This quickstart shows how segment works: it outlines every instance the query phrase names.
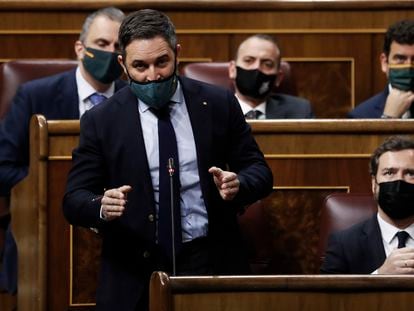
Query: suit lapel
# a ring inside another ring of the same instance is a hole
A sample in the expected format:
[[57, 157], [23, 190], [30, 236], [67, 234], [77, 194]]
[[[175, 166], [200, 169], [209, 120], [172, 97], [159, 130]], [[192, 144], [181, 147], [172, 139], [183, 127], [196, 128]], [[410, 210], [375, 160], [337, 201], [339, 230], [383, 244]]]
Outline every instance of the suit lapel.
[[280, 101], [273, 97], [269, 97], [266, 103], [266, 118], [270, 119], [274, 118], [278, 118], [282, 117], [280, 109]]
[[195, 141], [198, 164], [201, 185], [204, 194], [206, 193], [208, 185], [207, 180], [209, 180], [208, 165], [211, 161], [212, 129], [212, 112], [211, 110], [213, 105], [208, 101], [203, 93], [200, 85], [192, 82], [191, 80], [179, 77], [182, 86], [183, 92], [193, 131]]
[[118, 91], [127, 85], [127, 83], [125, 81], [117, 79], [116, 81], [115, 79], [115, 88], [114, 92], [117, 92]]
[[[125, 148], [126, 156], [125, 154], [126, 159], [130, 159], [128, 167], [128, 172], [124, 172], [130, 176], [141, 176], [134, 181], [135, 184], [139, 183], [139, 188], [143, 189], [148, 200], [148, 203], [153, 202], [153, 191], [152, 182], [149, 169], [144, 140], [138, 109], [137, 99], [129, 87], [121, 90], [120, 96], [116, 96], [120, 117], [116, 120], [121, 120], [122, 124], [119, 124], [121, 130], [122, 140], [128, 144], [128, 148]], [[124, 126], [127, 124], [134, 126]]]
[[56, 92], [56, 97], [55, 99], [57, 103], [62, 103], [63, 105], [62, 110], [66, 112], [67, 118], [72, 119], [79, 119], [80, 115], [79, 110], [79, 99], [77, 86], [76, 81], [76, 70], [74, 69], [67, 74], [64, 78], [63, 83], [61, 83], [59, 88]]
[[384, 247], [383, 245], [381, 233], [376, 214], [366, 223], [363, 231], [363, 235], [361, 239], [361, 246], [365, 253], [364, 254], [365, 262], [367, 265], [368, 271], [374, 271], [382, 265], [386, 258]]
[[386, 100], [389, 94], [389, 87], [387, 83], [386, 87], [381, 94], [379, 99], [375, 104], [375, 108], [377, 116], [380, 117], [383, 113], [383, 111], [385, 107]]

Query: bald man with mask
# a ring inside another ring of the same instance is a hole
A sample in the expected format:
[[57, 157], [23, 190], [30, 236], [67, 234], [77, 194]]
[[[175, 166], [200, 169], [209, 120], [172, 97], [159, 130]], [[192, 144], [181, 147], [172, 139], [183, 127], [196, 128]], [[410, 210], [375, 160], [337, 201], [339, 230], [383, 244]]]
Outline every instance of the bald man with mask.
[[263, 34], [258, 34], [247, 38], [239, 46], [235, 60], [231, 61], [229, 67], [229, 77], [233, 80], [237, 97], [244, 114], [247, 119], [282, 119], [305, 118], [312, 118], [313, 114], [311, 106], [308, 100], [299, 97], [278, 93], [274, 93], [274, 88], [280, 85], [284, 77], [283, 71], [281, 69], [281, 52], [277, 43], [273, 37]]

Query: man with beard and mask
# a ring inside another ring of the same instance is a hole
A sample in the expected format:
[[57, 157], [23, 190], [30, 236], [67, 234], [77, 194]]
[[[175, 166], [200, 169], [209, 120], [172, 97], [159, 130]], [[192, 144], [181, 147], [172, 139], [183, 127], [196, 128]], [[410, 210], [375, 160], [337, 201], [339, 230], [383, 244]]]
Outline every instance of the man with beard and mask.
[[[74, 47], [79, 63], [76, 69], [48, 77], [31, 81], [23, 84], [19, 87], [8, 112], [0, 125], [0, 203], [6, 204], [13, 186], [23, 179], [28, 174], [29, 156], [29, 128], [30, 118], [35, 114], [43, 114], [48, 120], [59, 119], [79, 119], [82, 114], [103, 99], [111, 97], [116, 91], [127, 84], [119, 79], [122, 73], [122, 68], [117, 61], [118, 53], [118, 33], [120, 25], [125, 15], [121, 10], [113, 7], [107, 7], [99, 10], [89, 15], [85, 20], [79, 38], [75, 43]], [[12, 293], [16, 293], [17, 283], [16, 271], [17, 253], [15, 244], [8, 228], [6, 235], [5, 249], [3, 263], [3, 270], [0, 274], [0, 288], [4, 288]]]
[[102, 236], [101, 266], [97, 294], [97, 310], [148, 310], [149, 281], [152, 271], [161, 270], [178, 275], [244, 274], [250, 272], [245, 249], [238, 227], [237, 215], [245, 207], [270, 193], [273, 185], [272, 174], [231, 91], [177, 75], [177, 60], [181, 47], [177, 42], [175, 27], [167, 16], [159, 11], [146, 9], [129, 14], [121, 25], [119, 38], [122, 54], [119, 59], [129, 80], [129, 87], [123, 89], [97, 108], [85, 113], [81, 120], [80, 143], [73, 153], [73, 165], [69, 174], [63, 204], [64, 215], [71, 224], [97, 228]]
[[237, 53], [236, 58], [230, 62], [229, 71], [229, 76], [234, 82], [236, 95], [246, 119], [279, 119], [310, 118], [314, 117], [311, 106], [308, 100], [286, 94], [274, 93], [273, 89], [280, 84], [283, 78], [283, 72], [280, 68], [281, 56], [280, 50], [275, 40], [271, 36], [263, 34], [258, 34], [249, 37], [240, 44]]
[[414, 20], [402, 20], [390, 26], [386, 32], [384, 40], [383, 51], [380, 56], [381, 69], [386, 75], [388, 79], [388, 84], [384, 90], [360, 104], [355, 109], [348, 113], [348, 118], [381, 118], [386, 119], [409, 118], [414, 118], [414, 107], [412, 103], [414, 100]]
[[373, 152], [370, 162], [370, 171], [372, 183], [372, 192], [378, 204], [378, 212], [372, 218], [353, 226], [348, 229], [334, 233], [330, 236], [327, 247], [325, 259], [321, 268], [321, 273], [340, 274], [414, 274], [414, 152], [414, 140], [410, 138], [401, 136], [394, 136], [389, 138]]

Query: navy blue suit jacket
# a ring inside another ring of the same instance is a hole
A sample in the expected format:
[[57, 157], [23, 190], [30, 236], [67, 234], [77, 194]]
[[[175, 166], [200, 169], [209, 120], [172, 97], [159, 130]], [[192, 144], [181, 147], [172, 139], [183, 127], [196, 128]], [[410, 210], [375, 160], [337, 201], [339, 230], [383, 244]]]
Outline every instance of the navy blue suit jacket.
[[275, 94], [268, 98], [266, 105], [266, 119], [298, 119], [313, 118], [314, 116], [311, 106], [309, 101], [303, 98], [298, 97], [285, 94]]
[[[5, 117], [1, 122], [0, 127], [0, 196], [7, 196], [13, 186], [27, 175], [29, 160], [29, 126], [31, 116], [35, 114], [43, 114], [48, 120], [65, 119], [79, 119], [79, 102], [75, 74], [76, 70], [74, 69], [69, 71], [55, 75], [30, 81], [21, 85], [17, 91], [12, 103], [9, 111]], [[124, 81], [117, 81], [115, 85], [115, 92], [125, 85]]]
[[370, 274], [380, 267], [384, 263], [386, 256], [382, 240], [381, 233], [376, 214], [371, 218], [353, 226], [348, 229], [334, 233], [329, 238], [325, 257], [321, 269], [321, 273], [330, 274]]
[[[61, 120], [68, 119], [79, 119], [79, 101], [75, 74], [77, 70], [73, 69], [59, 74], [31, 81], [23, 84], [19, 87], [11, 105], [10, 110], [0, 124], [0, 196], [9, 196], [11, 188], [27, 175], [29, 162], [29, 130], [30, 118], [35, 114], [42, 114], [49, 120], [57, 119]], [[0, 288], [6, 289], [11, 293], [15, 293], [17, 289], [17, 252], [16, 245], [9, 227], [6, 233], [2, 270], [0, 274]], [[115, 92], [127, 84], [119, 80], [115, 82]]]
[[388, 85], [383, 91], [384, 92], [379, 93], [365, 101], [360, 104], [347, 114], [349, 118], [381, 118], [383, 113], [387, 97], [388, 97], [389, 93]]
[[[69, 175], [63, 206], [64, 213], [69, 222], [75, 225], [99, 228], [103, 238], [103, 245], [101, 257], [101, 267], [97, 295], [97, 310], [134, 310], [140, 295], [147, 295], [150, 274], [155, 270], [160, 268], [157, 263], [164, 262], [155, 242], [156, 234], [156, 222], [149, 220], [148, 215], [156, 215], [154, 196], [136, 97], [129, 88], [124, 88], [103, 104], [85, 113], [81, 120], [80, 145], [73, 151], [73, 165]], [[273, 182], [271, 172], [251, 133], [235, 97], [230, 91], [187, 78], [180, 79], [194, 135], [202, 194], [207, 208], [208, 216], [208, 237], [210, 254], [215, 274], [239, 274], [248, 272], [248, 265], [237, 222], [237, 212], [243, 207], [265, 196], [271, 191]], [[100, 219], [100, 201], [94, 198], [103, 193], [103, 188], [110, 189], [122, 185], [131, 185], [133, 189], [128, 195], [128, 204], [122, 218], [106, 222]], [[217, 190], [212, 177], [207, 170], [212, 166], [226, 168], [237, 173], [241, 182], [239, 194], [231, 201], [223, 201]]]

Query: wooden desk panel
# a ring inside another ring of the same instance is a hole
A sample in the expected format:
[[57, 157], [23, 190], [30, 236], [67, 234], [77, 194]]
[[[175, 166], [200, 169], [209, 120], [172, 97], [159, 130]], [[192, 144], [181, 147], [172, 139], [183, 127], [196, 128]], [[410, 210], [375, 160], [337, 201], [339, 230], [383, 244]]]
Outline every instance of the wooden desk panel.
[[[376, 121], [330, 120], [282, 121], [256, 121], [251, 123], [255, 137], [263, 150], [275, 176], [275, 192], [263, 201], [268, 222], [272, 229], [267, 272], [272, 273], [316, 273], [318, 269], [317, 247], [318, 243], [319, 214], [323, 199], [327, 194], [337, 191], [366, 192], [369, 187], [367, 161], [370, 153], [387, 136], [398, 133], [412, 135], [414, 131], [413, 121], [380, 120]], [[19, 276], [18, 307], [20, 311], [73, 310], [93, 310], [100, 243], [98, 236], [88, 229], [70, 227], [63, 218], [61, 204], [68, 172], [70, 168], [72, 149], [77, 145], [79, 132], [79, 121], [47, 121], [38, 115], [31, 120], [31, 151], [29, 176], [12, 190], [12, 225], [19, 251]]]
[[292, 69], [298, 82], [299, 95], [311, 99], [317, 118], [345, 117], [346, 112], [356, 105], [382, 90], [386, 84], [386, 78], [380, 69], [379, 56], [382, 50], [384, 32], [388, 26], [398, 20], [414, 17], [414, 12], [411, 0], [367, 0], [351, 1], [343, 0], [321, 1], [274, 0], [259, 1], [255, 0], [236, 1], [224, 0], [198, 1], [182, 0], [178, 1], [160, 0], [139, 2], [131, 0], [115, 1], [107, 0], [95, 1], [77, 0], [73, 1], [49, 0], [9, 0], [0, 2], [0, 39], [2, 46], [0, 53], [0, 63], [10, 59], [45, 58], [75, 58], [73, 46], [79, 35], [80, 29], [85, 17], [96, 9], [109, 5], [115, 5], [128, 13], [135, 10], [149, 7], [161, 10], [170, 16], [176, 27], [179, 41], [182, 47], [180, 57], [180, 63], [203, 61], [228, 61], [234, 57], [239, 43], [249, 35], [257, 33], [265, 33], [277, 36], [282, 52], [282, 57], [292, 62]]
[[150, 311], [190, 311], [194, 310], [203, 311], [217, 310], [238, 311], [298, 310], [319, 311], [342, 310], [342, 311], [355, 310], [381, 311], [396, 310], [400, 311], [411, 310], [414, 302], [414, 276], [408, 276], [318, 276], [314, 275], [304, 276], [251, 276], [171, 277], [161, 272], [156, 272], [152, 275], [150, 290]]

